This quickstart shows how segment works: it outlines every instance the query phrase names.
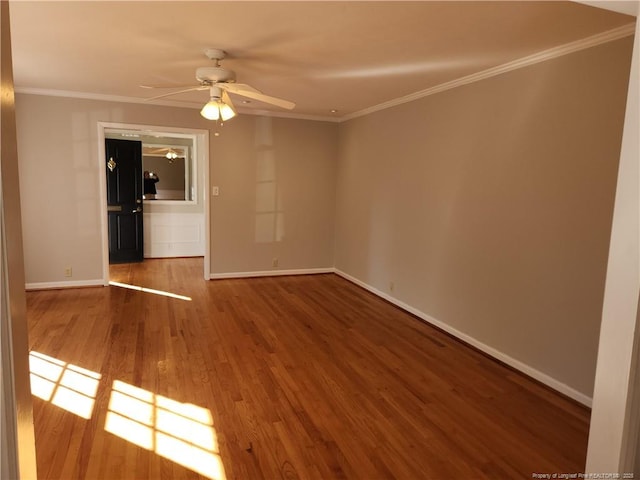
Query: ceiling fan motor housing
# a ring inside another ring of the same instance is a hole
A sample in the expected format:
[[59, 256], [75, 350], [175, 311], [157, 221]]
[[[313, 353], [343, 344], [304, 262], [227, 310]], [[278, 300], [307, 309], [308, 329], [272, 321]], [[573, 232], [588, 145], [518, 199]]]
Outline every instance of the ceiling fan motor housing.
[[201, 67], [196, 70], [196, 79], [200, 82], [223, 83], [231, 83], [236, 81], [235, 72], [226, 69], [219, 66], [214, 66], [212, 67]]

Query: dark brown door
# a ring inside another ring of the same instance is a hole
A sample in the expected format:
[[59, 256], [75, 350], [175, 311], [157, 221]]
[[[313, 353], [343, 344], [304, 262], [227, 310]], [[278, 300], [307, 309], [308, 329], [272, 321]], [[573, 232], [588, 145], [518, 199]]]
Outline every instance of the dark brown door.
[[107, 196], [109, 251], [109, 263], [120, 263], [139, 262], [143, 260], [143, 214], [142, 191], [142, 142], [114, 139], [106, 139], [106, 156], [105, 163], [107, 183]]

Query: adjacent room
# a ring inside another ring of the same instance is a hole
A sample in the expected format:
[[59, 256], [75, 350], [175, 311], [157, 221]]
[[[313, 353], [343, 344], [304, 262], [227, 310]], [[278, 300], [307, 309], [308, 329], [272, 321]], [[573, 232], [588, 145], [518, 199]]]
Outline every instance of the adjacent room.
[[351, 479], [550, 478], [545, 475], [640, 474], [638, 376], [638, 135], [638, 2], [428, 2], [133, 2], [43, 2], [27, 0], [2, 4], [3, 93], [2, 154], [3, 342], [3, 439], [8, 445], [1, 478], [118, 479], [347, 478]]

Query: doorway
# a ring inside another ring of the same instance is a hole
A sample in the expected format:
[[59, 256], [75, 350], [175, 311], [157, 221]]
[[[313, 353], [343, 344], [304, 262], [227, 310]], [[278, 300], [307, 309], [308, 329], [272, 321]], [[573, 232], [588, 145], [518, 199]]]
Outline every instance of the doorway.
[[[177, 195], [143, 199], [142, 210], [139, 215], [147, 233], [148, 224], [154, 223], [146, 221], [153, 217], [149, 212], [154, 210], [165, 216], [171, 216], [171, 211], [179, 212], [173, 217], [178, 217], [188, 215], [190, 219], [196, 218], [198, 223], [197, 229], [201, 238], [201, 245], [192, 256], [203, 256], [203, 275], [206, 280], [210, 279], [209, 182], [209, 134], [208, 130], [129, 124], [98, 122], [98, 141], [101, 178], [100, 183], [100, 197], [103, 210], [101, 227], [103, 270], [103, 285], [109, 285], [109, 241], [107, 172], [109, 168], [104, 166], [107, 159], [106, 139], [112, 138], [142, 142], [143, 152], [151, 149], [145, 150], [145, 144], [157, 144], [170, 151], [189, 152], [188, 157], [183, 160], [184, 196]], [[181, 256], [181, 254], [171, 255], [170, 251], [150, 251], [148, 243], [144, 248], [144, 257]], [[145, 170], [145, 161], [152, 165], [153, 158], [148, 158], [143, 155], [141, 171]], [[178, 160], [167, 156], [165, 160], [173, 165], [178, 164]], [[181, 225], [180, 232], [189, 231]], [[142, 188], [142, 178], [139, 183]]]

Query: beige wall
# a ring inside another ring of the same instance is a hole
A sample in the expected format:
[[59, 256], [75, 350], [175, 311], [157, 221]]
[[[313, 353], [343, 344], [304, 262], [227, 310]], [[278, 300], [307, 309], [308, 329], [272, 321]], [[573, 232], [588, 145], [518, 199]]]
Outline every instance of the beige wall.
[[[212, 202], [211, 235], [213, 273], [265, 270], [275, 255], [280, 258], [280, 268], [303, 269], [332, 266], [335, 165], [337, 125], [303, 120], [273, 119], [242, 115], [218, 129], [212, 123], [201, 118], [197, 110], [35, 95], [19, 94], [16, 99], [21, 194], [22, 198], [26, 280], [27, 284], [65, 282], [64, 266], [73, 266], [73, 281], [90, 281], [102, 278], [98, 161], [97, 154], [98, 121], [210, 130], [211, 183], [221, 186], [221, 195]], [[259, 225], [263, 236], [256, 238], [256, 194], [261, 191], [260, 201], [265, 209], [266, 187], [257, 188], [258, 168], [266, 169], [266, 163], [275, 168], [286, 237], [265, 243], [265, 225]], [[258, 160], [267, 149], [271, 160]], [[214, 130], [220, 130], [221, 136], [213, 137]]]
[[353, 120], [341, 125], [337, 193], [336, 268], [493, 349], [562, 383], [589, 398], [592, 393], [615, 186], [629, 70], [632, 39], [626, 38], [442, 93]]
[[333, 268], [336, 161], [338, 124], [241, 115], [226, 124], [220, 137], [212, 136], [211, 183], [220, 187], [220, 196], [212, 197], [211, 212], [212, 248], [211, 271], [215, 273], [226, 272], [271, 271], [273, 258], [279, 258], [279, 269]]

